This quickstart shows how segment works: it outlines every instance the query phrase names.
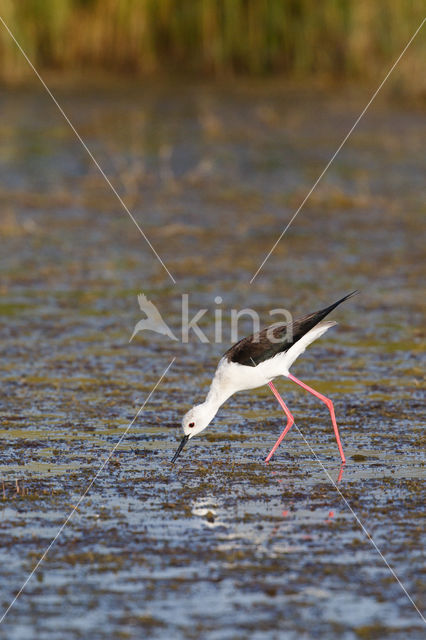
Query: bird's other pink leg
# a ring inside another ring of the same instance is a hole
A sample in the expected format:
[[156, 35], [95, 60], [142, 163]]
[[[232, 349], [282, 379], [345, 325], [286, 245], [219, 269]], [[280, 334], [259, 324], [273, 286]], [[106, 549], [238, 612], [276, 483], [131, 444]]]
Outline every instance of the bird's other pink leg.
[[299, 380], [289, 373], [288, 378], [312, 394], [321, 400], [325, 403], [329, 410], [334, 430], [335, 435], [337, 442], [342, 463], [346, 462], [338, 430], [333, 403], [330, 399], [313, 389], [306, 384]]
[[287, 417], [287, 424], [284, 430], [281, 434], [277, 441], [268, 455], [265, 461], [267, 464], [271, 458], [289, 430], [294, 423], [294, 419], [292, 415], [279, 394], [272, 382], [269, 382], [268, 384], [279, 403], [285, 413]]
[[344, 471], [344, 463], [342, 463], [340, 468], [338, 477], [336, 481], [336, 484], [339, 484], [342, 479]]

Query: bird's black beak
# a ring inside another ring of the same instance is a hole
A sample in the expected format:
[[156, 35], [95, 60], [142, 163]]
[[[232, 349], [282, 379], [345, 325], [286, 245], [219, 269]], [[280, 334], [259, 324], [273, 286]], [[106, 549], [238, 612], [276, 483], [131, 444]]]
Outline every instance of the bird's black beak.
[[185, 435], [182, 440], [176, 452], [171, 461], [172, 465], [174, 463], [180, 454], [187, 442], [189, 438], [189, 436], [187, 435]]

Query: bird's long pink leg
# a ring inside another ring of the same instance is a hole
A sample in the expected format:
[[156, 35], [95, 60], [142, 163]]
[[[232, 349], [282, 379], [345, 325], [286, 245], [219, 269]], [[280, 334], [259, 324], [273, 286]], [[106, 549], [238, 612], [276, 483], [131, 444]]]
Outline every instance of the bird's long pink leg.
[[288, 378], [312, 394], [321, 400], [325, 403], [329, 410], [333, 426], [336, 439], [341, 457], [342, 463], [346, 462], [341, 443], [337, 425], [335, 415], [334, 407], [332, 401], [328, 398], [310, 387], [306, 384], [299, 380], [289, 373]]
[[287, 424], [284, 430], [281, 434], [277, 441], [268, 455], [265, 461], [267, 464], [291, 427], [294, 423], [294, 419], [292, 415], [279, 394], [272, 382], [268, 382], [269, 386], [277, 399], [280, 405], [284, 411], [287, 417]]

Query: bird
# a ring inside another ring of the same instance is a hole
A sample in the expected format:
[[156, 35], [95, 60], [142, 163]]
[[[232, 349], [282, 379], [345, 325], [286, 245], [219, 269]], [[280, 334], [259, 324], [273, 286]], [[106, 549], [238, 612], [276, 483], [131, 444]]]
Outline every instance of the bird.
[[129, 341], [129, 344], [139, 331], [146, 330], [150, 330], [167, 336], [174, 340], [179, 340], [173, 333], [163, 319], [160, 313], [153, 303], [142, 293], [137, 295], [140, 309], [146, 314], [147, 318], [140, 320], [136, 325]]
[[210, 387], [204, 402], [191, 408], [184, 416], [182, 420], [183, 437], [171, 461], [174, 463], [189, 440], [203, 431], [211, 422], [221, 406], [235, 393], [268, 385], [278, 401], [287, 418], [287, 425], [264, 461], [268, 463], [294, 422], [294, 418], [272, 382], [275, 378], [282, 376], [290, 380], [315, 396], [328, 407], [342, 463], [346, 462], [337, 425], [333, 403], [330, 399], [312, 388], [291, 374], [290, 367], [309, 345], [338, 323], [334, 321], [323, 321], [325, 317], [339, 305], [359, 292], [355, 290], [325, 308], [302, 317], [290, 323], [277, 323], [240, 340], [228, 349], [220, 359]]

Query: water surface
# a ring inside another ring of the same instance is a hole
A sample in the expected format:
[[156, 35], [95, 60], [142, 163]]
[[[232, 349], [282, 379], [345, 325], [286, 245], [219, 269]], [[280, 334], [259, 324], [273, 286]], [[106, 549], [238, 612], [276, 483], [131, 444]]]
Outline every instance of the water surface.
[[[137, 90], [124, 86], [86, 90], [59, 89], [57, 97], [176, 279], [174, 285], [54, 107], [39, 90], [1, 90], [0, 155], [2, 220], [1, 333], [1, 473], [2, 481], [0, 602], [4, 611], [173, 357], [175, 362], [0, 627], [0, 637], [19, 639], [137, 638], [292, 639], [423, 638], [422, 620], [343, 500], [343, 495], [421, 610], [424, 458], [422, 454], [422, 186], [424, 178], [424, 114], [413, 108], [378, 103], [373, 106], [252, 285], [250, 279], [365, 104], [363, 94], [334, 96], [269, 87], [248, 88], [241, 85], [231, 88], [161, 87]], [[205, 395], [219, 355], [229, 346], [229, 308], [254, 307], [268, 323], [270, 308], [286, 307], [296, 316], [322, 307], [357, 287], [362, 293], [333, 313], [339, 324], [309, 349], [293, 368], [295, 375], [333, 398], [347, 463], [336, 490], [341, 465], [326, 407], [287, 381], [276, 383], [294, 413], [300, 432], [293, 428], [267, 467], [263, 461], [283, 427], [283, 415], [267, 388], [237, 395], [224, 406], [209, 429], [192, 441], [173, 468], [169, 462], [181, 436], [178, 426], [182, 414]], [[214, 296], [223, 297], [225, 343], [202, 344], [194, 337], [187, 346], [147, 331], [128, 341], [140, 314], [135, 296], [142, 289], [157, 306], [174, 331], [180, 332], [180, 294], [189, 292], [191, 309], [209, 308], [200, 326], [213, 341]]]

